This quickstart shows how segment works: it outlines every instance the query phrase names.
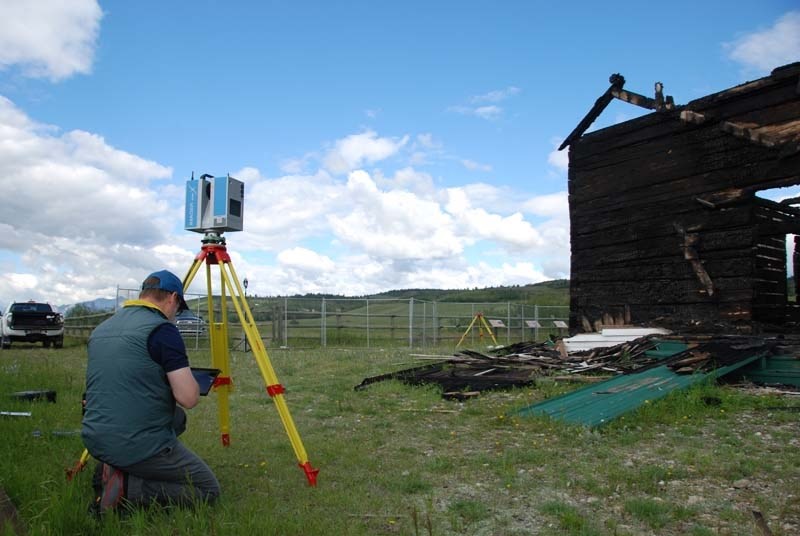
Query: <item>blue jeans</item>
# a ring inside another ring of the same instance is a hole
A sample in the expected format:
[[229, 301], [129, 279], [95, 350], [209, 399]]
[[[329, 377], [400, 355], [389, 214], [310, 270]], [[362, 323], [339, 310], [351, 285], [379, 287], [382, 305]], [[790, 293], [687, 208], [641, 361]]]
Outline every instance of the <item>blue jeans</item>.
[[[203, 460], [176, 439], [173, 443], [149, 458], [132, 465], [118, 468], [128, 473], [127, 493], [126, 498], [132, 503], [142, 505], [153, 503], [164, 504], [188, 505], [203, 501], [210, 503], [217, 499], [220, 493], [220, 486], [214, 474]], [[185, 430], [186, 418], [185, 412], [178, 407], [175, 414], [174, 426], [177, 436]]]

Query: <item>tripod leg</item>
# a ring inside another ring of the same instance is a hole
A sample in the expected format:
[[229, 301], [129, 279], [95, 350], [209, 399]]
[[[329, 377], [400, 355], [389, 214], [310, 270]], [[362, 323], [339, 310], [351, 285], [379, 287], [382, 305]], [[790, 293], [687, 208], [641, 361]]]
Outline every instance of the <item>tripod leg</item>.
[[459, 341], [456, 346], [456, 348], [460, 346], [466, 336], [471, 330], [478, 316], [474, 316], [464, 333]]
[[[228, 260], [219, 264], [224, 286], [227, 286], [230, 291], [230, 296], [240, 321], [244, 329], [253, 354], [259, 367], [268, 394], [272, 398], [291, 443], [300, 466], [304, 471], [310, 485], [315, 486], [318, 470], [312, 467], [283, 395], [284, 389], [278, 380], [252, 316], [249, 306], [242, 298], [244, 294], [231, 262]], [[225, 273], [227, 268], [231, 274]]]
[[184, 292], [188, 289], [197, 272], [205, 259], [207, 258], [207, 254], [205, 251], [201, 251], [195, 258], [188, 272], [183, 281], [183, 286]]
[[216, 322], [214, 314], [210, 264], [206, 268], [207, 294], [208, 302], [211, 354], [212, 352], [212, 367], [220, 369], [222, 373], [215, 379], [214, 390], [218, 398], [218, 419], [220, 427], [221, 439], [223, 446], [230, 446], [230, 414], [229, 395], [232, 390], [231, 375], [229, 359], [227, 323], [227, 317], [225, 313], [227, 306], [224, 290], [224, 283], [222, 283], [221, 296], [221, 322]]
[[496, 347], [497, 345], [498, 347], [498, 343], [490, 326], [483, 316], [481, 319], [487, 331], [491, 337]]

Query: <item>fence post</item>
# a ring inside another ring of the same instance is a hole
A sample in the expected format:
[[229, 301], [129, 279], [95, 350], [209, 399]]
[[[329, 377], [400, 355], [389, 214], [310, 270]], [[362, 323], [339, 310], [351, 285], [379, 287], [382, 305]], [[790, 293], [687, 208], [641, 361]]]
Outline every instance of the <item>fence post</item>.
[[507, 302], [507, 345], [510, 345], [511, 339], [511, 302]]
[[423, 301], [422, 323], [421, 336], [421, 344], [420, 342], [421, 347], [425, 347], [426, 337], [427, 307], [428, 301]]
[[326, 323], [326, 302], [325, 297], [322, 297], [321, 310], [321, 345], [324, 349], [326, 346], [326, 330], [327, 332]]
[[438, 305], [435, 300], [432, 304], [432, 327], [433, 335], [432, 333], [433, 346], [436, 347], [438, 343], [439, 322], [438, 319]]
[[366, 302], [366, 322], [367, 344], [367, 348], [371, 347], [370, 346], [370, 326], [369, 305], [369, 300], [367, 297]]
[[284, 346], [288, 348], [288, 299], [286, 296], [284, 299], [284, 323], [283, 338]]
[[[539, 324], [539, 308], [538, 304], [534, 306], [534, 319], [536, 322], [536, 326], [540, 325]], [[534, 327], [534, 341], [538, 343], [539, 335], [539, 329], [538, 327]]]
[[412, 296], [409, 300], [409, 349], [413, 348], [413, 317], [414, 299]]
[[[469, 325], [475, 317], [475, 303], [471, 303], [471, 315], [468, 324]], [[471, 343], [474, 347], [474, 329], [472, 329], [470, 335], [470, 345]], [[482, 328], [481, 325], [480, 327], [479, 325], [479, 332]]]

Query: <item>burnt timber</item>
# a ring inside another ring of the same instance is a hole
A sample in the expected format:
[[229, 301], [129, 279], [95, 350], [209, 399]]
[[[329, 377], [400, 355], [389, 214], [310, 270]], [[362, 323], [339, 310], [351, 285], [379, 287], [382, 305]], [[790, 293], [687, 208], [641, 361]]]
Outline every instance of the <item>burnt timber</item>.
[[[604, 318], [627, 318], [631, 323], [745, 332], [792, 328], [800, 317], [796, 304], [787, 302], [786, 240], [789, 235], [800, 234], [800, 210], [792, 206], [798, 199], [778, 203], [757, 196], [758, 191], [800, 184], [800, 62], [774, 69], [769, 76], [679, 105], [661, 94], [663, 87], [657, 82], [655, 99], [622, 90], [624, 78], [613, 74], [610, 86], [562, 145], [569, 148], [569, 200], [571, 231], [570, 329], [576, 331], [602, 323]], [[614, 97], [655, 111], [647, 115], [593, 132], [583, 134]], [[792, 262], [798, 267], [799, 247]]]

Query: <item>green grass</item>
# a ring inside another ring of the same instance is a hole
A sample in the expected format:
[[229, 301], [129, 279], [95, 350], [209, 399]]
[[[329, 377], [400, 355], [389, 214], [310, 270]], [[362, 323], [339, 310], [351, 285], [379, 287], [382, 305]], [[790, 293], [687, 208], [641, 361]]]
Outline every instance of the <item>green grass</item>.
[[[599, 430], [587, 430], [544, 419], [516, 417], [513, 410], [575, 387], [544, 381], [534, 387], [489, 393], [465, 402], [444, 401], [435, 387], [411, 387], [395, 381], [377, 383], [360, 392], [352, 390], [363, 378], [416, 365], [406, 349], [275, 350], [269, 355], [286, 393], [286, 400], [312, 464], [321, 469], [317, 488], [308, 486], [251, 354], [233, 351], [231, 358], [235, 390], [231, 397], [232, 445], [224, 449], [220, 444], [215, 393], [189, 412], [189, 427], [182, 439], [214, 468], [224, 490], [218, 504], [198, 510], [141, 510], [124, 519], [113, 515], [96, 522], [85, 513], [91, 497], [88, 470], [67, 483], [63, 471], [74, 464], [82, 450], [79, 436], [60, 433], [78, 430], [86, 361], [82, 344], [58, 350], [20, 345], [0, 353], [0, 410], [32, 412], [31, 418], [0, 417], [0, 484], [14, 502], [29, 534], [147, 534], [401, 535], [646, 534], [753, 534], [751, 509], [762, 510], [776, 536], [800, 526], [800, 456], [797, 412], [773, 409], [799, 404], [796, 399], [754, 396], [733, 388], [708, 384], [673, 394]], [[57, 403], [25, 402], [6, 396], [18, 390], [57, 390]], [[190, 354], [194, 365], [209, 365], [209, 356], [201, 351]]]

